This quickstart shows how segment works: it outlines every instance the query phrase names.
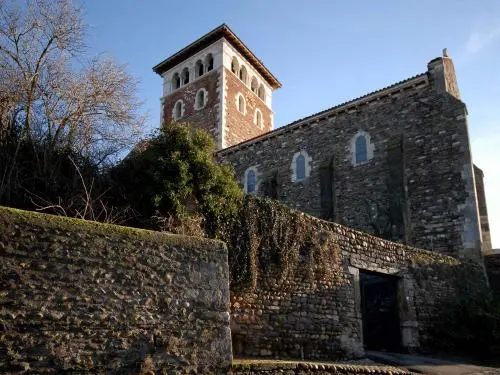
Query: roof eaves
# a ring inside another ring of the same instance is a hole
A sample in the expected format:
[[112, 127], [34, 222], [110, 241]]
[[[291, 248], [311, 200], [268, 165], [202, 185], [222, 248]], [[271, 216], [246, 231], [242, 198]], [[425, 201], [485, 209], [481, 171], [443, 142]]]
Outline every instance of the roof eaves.
[[218, 151], [217, 154], [223, 154], [230, 153], [239, 149], [251, 146], [251, 145], [293, 130], [307, 125], [315, 121], [319, 121], [323, 117], [330, 117], [329, 112], [335, 111], [340, 112], [347, 109], [352, 106], [356, 106], [363, 103], [378, 99], [388, 93], [387, 91], [391, 91], [398, 88], [401, 89], [405, 87], [416, 85], [417, 81], [422, 82], [428, 82], [427, 73], [421, 73], [378, 90], [369, 93], [359, 97], [300, 119], [269, 132], [232, 146]]
[[253, 64], [255, 66], [259, 68], [260, 72], [268, 81], [272, 86], [275, 90], [283, 86], [281, 83], [270, 71], [263, 63], [260, 59], [258, 59], [255, 55], [246, 45], [227, 25], [223, 25], [227, 31], [226, 37], [231, 39], [227, 41], [234, 43], [235, 47], [241, 51], [243, 51], [246, 56]]
[[220, 33], [220, 38], [224, 37], [231, 44], [238, 50], [256, 67], [259, 72], [274, 89], [278, 89], [282, 86], [278, 79], [277, 79], [263, 63], [226, 24], [223, 24], [206, 34], [153, 67], [154, 72], [160, 75], [170, 68], [168, 68], [168, 63], [173, 61], [183, 54], [188, 54], [190, 50], [195, 50], [197, 46], [212, 38], [218, 39], [216, 35]]
[[178, 56], [186, 52], [194, 47], [223, 29], [227, 25], [222, 24], [196, 40], [190, 44], [159, 63], [152, 68], [154, 72], [160, 75], [165, 71], [161, 68], [166, 64], [174, 59]]

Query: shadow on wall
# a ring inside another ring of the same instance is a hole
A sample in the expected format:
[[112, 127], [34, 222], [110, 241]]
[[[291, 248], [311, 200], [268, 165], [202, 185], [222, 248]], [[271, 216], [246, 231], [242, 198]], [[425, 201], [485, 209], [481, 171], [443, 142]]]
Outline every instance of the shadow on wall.
[[495, 253], [489, 254], [485, 254], [484, 258], [486, 270], [489, 278], [490, 285], [493, 291], [500, 297], [500, 251], [497, 250]]
[[[251, 197], [246, 200], [230, 241], [231, 299], [231, 324], [234, 355], [305, 359], [323, 359], [362, 357], [365, 349], [381, 349], [406, 351], [437, 350], [445, 347], [445, 341], [455, 338], [440, 336], [439, 327], [453, 328], [441, 312], [445, 303], [456, 307], [459, 298], [471, 298], [480, 291], [488, 292], [481, 267], [439, 254], [387, 241], [292, 210], [274, 201]], [[383, 341], [375, 337], [384, 334]], [[465, 331], [470, 325], [464, 324]]]

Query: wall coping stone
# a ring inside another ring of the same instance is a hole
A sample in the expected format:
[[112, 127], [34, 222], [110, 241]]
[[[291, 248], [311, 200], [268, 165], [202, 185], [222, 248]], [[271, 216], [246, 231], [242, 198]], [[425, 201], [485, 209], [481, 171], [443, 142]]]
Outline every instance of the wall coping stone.
[[319, 372], [327, 374], [360, 374], [399, 375], [408, 375], [413, 374], [409, 371], [404, 369], [382, 365], [366, 365], [348, 364], [306, 361], [278, 361], [266, 360], [259, 362], [259, 360], [252, 362], [252, 360], [237, 360], [233, 362], [232, 369], [233, 373], [243, 372], [244, 373], [260, 372], [268, 374], [282, 372], [285, 370], [301, 374], [314, 373], [318, 374]]
[[15, 225], [32, 223], [36, 220], [36, 225], [42, 225], [46, 228], [56, 228], [62, 230], [73, 230], [75, 225], [86, 230], [90, 230], [95, 233], [104, 234], [112, 233], [133, 236], [139, 239], [143, 238], [154, 242], [173, 246], [181, 244], [187, 244], [191, 246], [211, 246], [220, 251], [225, 251], [225, 243], [222, 241], [192, 236], [188, 236], [137, 228], [123, 226], [119, 225], [68, 217], [23, 210], [2, 206], [0, 206], [0, 220], [16, 223]]

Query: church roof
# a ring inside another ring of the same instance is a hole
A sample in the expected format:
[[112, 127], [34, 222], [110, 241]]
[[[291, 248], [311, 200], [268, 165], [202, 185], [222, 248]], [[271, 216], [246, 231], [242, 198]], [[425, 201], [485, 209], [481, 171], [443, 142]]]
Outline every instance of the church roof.
[[287, 132], [293, 131], [302, 127], [307, 126], [315, 122], [329, 118], [344, 112], [349, 112], [358, 109], [360, 106], [375, 102], [385, 97], [388, 97], [402, 91], [410, 90], [424, 86], [428, 83], [428, 73], [422, 73], [398, 82], [391, 85], [327, 109], [300, 119], [271, 131], [245, 141], [227, 148], [222, 149], [216, 152], [222, 155], [230, 153], [242, 148], [248, 147], [256, 143], [261, 142]]
[[196, 53], [202, 50], [219, 39], [224, 38], [246, 59], [251, 63], [254, 67], [270, 85], [274, 89], [280, 88], [281, 84], [277, 79], [253, 53], [234, 33], [226, 24], [222, 24], [222, 25], [209, 32], [189, 45], [161, 62], [153, 67], [153, 71], [159, 75], [172, 68], [191, 56]]

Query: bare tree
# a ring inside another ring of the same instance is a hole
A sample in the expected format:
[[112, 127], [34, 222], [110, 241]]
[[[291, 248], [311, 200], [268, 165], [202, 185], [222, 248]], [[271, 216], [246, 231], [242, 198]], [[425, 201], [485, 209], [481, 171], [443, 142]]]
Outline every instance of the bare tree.
[[[97, 163], [103, 163], [134, 143], [144, 128], [145, 118], [140, 113], [141, 104], [136, 95], [137, 82], [119, 65], [109, 58], [96, 58], [86, 63], [81, 61], [85, 48], [81, 9], [74, 6], [71, 0], [27, 0], [21, 8], [16, 0], [0, 0], [0, 141], [14, 132], [23, 140], [33, 139], [43, 144], [50, 150], [67, 147], [83, 155], [92, 157]], [[77, 72], [71, 64], [78, 60], [83, 67]]]

